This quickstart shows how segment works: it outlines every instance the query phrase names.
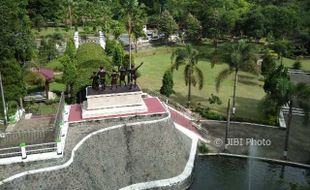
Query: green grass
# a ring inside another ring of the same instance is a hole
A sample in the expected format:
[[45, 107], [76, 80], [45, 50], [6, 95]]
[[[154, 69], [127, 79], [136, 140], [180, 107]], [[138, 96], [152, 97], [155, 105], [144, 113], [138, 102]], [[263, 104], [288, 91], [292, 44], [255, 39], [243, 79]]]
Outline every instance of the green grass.
[[46, 64], [44, 67], [50, 69], [54, 70], [55, 71], [61, 71], [63, 70], [63, 66], [61, 62], [60, 61], [61, 57], [57, 57], [59, 58], [54, 59]]
[[[301, 65], [302, 65], [301, 69], [306, 71], [310, 71], [310, 59], [305, 59], [301, 60]], [[292, 68], [295, 61], [295, 60], [287, 58], [283, 58], [283, 65], [289, 68]], [[280, 61], [277, 62], [280, 63]]]
[[32, 31], [37, 39], [38, 38], [44, 37], [50, 35], [54, 35], [52, 34], [58, 33], [62, 34], [62, 36], [66, 38], [70, 37], [73, 38], [74, 30], [72, 29], [68, 31], [67, 32], [64, 28], [58, 27], [59, 28], [55, 27], [45, 27], [40, 29], [42, 30], [40, 31], [39, 31], [36, 29], [32, 29]]
[[[204, 105], [209, 106], [214, 110], [224, 115], [225, 115], [227, 102], [228, 98], [232, 97], [233, 87], [233, 76], [232, 76], [223, 82], [220, 90], [217, 94], [215, 87], [215, 79], [219, 72], [226, 68], [226, 65], [216, 65], [212, 70], [210, 63], [207, 61], [200, 61], [198, 65], [204, 73], [204, 87], [201, 91], [197, 88], [193, 88], [192, 95], [192, 99], [195, 104], [200, 103]], [[258, 108], [260, 100], [264, 97], [263, 82], [259, 80], [259, 76], [252, 75], [247, 73], [240, 72], [239, 77], [239, 81], [237, 89], [237, 112], [236, 116], [251, 120], [262, 121], [262, 113], [259, 112]], [[144, 61], [145, 64], [141, 67], [140, 71], [143, 75], [138, 79], [139, 81], [140, 87], [158, 91], [162, 84], [162, 77], [166, 69], [168, 69], [171, 63], [170, 59], [171, 53], [169, 52], [159, 54], [157, 51], [154, 55], [148, 52], [149, 56], [137, 56], [136, 62], [140, 62]], [[174, 75], [174, 89], [176, 94], [171, 97], [173, 99], [184, 105], [186, 104], [187, 92], [187, 87], [185, 84], [183, 77], [183, 68], [181, 67]], [[207, 100], [213, 92], [213, 94], [219, 96], [222, 101], [222, 105], [209, 105]]]
[[50, 87], [49, 85], [50, 91], [57, 93], [62, 93], [60, 92], [65, 91], [65, 84], [57, 82], [54, 82], [50, 83]]
[[44, 115], [55, 114], [56, 112], [58, 103], [49, 104], [43, 103], [36, 103], [32, 106], [35, 107], [37, 109], [36, 112], [37, 114]]

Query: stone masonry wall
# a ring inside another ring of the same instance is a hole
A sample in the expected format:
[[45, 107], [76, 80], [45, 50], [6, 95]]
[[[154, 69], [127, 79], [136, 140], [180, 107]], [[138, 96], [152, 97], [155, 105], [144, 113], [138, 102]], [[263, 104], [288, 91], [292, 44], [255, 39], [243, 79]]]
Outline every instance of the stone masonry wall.
[[14, 180], [1, 186], [1, 189], [97, 189], [114, 190], [136, 183], [164, 179], [174, 177], [181, 174], [187, 162], [191, 145], [191, 140], [179, 132], [173, 125], [172, 120], [167, 120], [151, 124], [143, 124], [135, 126], [127, 126], [97, 134], [85, 141], [77, 151], [73, 162], [69, 167], [54, 171], [37, 174], [29, 175]]

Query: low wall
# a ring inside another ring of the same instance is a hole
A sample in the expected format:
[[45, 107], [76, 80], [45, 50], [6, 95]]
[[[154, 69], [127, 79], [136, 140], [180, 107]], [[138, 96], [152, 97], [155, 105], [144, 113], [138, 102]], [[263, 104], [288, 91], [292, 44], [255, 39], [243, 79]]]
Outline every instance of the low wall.
[[[48, 172], [43, 172], [24, 176], [3, 184], [0, 189], [101, 189], [110, 190], [119, 189], [134, 184], [166, 179], [172, 179], [176, 177], [180, 182], [172, 186], [168, 186], [160, 189], [184, 189], [190, 184], [191, 169], [194, 162], [189, 162], [190, 152], [193, 148], [192, 140], [177, 130], [170, 119], [167, 119], [152, 123], [121, 127], [96, 133], [87, 138], [76, 151], [72, 164], [65, 164], [64, 168]], [[183, 175], [187, 178], [183, 179], [179, 177], [186, 171], [188, 175]]]

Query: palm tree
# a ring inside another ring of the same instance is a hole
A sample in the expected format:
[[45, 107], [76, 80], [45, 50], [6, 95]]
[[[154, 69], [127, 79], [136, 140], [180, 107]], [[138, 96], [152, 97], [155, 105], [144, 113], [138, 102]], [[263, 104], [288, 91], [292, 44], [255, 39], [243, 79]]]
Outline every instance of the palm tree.
[[304, 112], [304, 121], [308, 123], [309, 118], [310, 104], [310, 86], [304, 83], [300, 83], [296, 85], [291, 84], [290, 82], [290, 86], [286, 84], [282, 85], [280, 85], [284, 82], [280, 81], [279, 82], [279, 86], [283, 86], [279, 89], [286, 93], [286, 95], [288, 99], [289, 109], [287, 125], [285, 140], [285, 143], [283, 155], [286, 160], [287, 156], [289, 139], [291, 124], [293, 113], [293, 106], [294, 106], [298, 105]]
[[239, 40], [237, 43], [233, 43], [226, 44], [220, 48], [215, 50], [212, 57], [211, 63], [213, 68], [216, 63], [224, 63], [228, 64], [229, 68], [222, 70], [219, 74], [216, 79], [216, 89], [218, 93], [222, 81], [234, 72], [234, 78], [233, 99], [232, 106], [234, 115], [236, 108], [236, 92], [238, 80], [238, 75], [239, 71], [243, 71], [257, 74], [259, 72], [259, 68], [256, 63], [255, 48], [252, 44], [247, 43], [243, 40]]
[[188, 87], [188, 91], [187, 106], [190, 107], [191, 101], [191, 87], [196, 85], [198, 83], [199, 90], [203, 88], [203, 77], [204, 79], [203, 73], [197, 65], [198, 63], [199, 52], [190, 45], [188, 44], [183, 48], [179, 48], [175, 50], [172, 54], [171, 58], [172, 62], [172, 68], [171, 66], [172, 71], [177, 70], [181, 65], [185, 65], [184, 72], [184, 77], [185, 83]]
[[132, 38], [132, 31], [134, 23], [133, 24], [133, 19], [135, 15], [135, 14], [139, 9], [139, 5], [137, 0], [127, 0], [123, 2], [124, 10], [122, 11], [126, 14], [127, 24], [127, 28], [129, 44], [129, 67], [131, 67], [131, 61], [132, 53], [131, 48]]

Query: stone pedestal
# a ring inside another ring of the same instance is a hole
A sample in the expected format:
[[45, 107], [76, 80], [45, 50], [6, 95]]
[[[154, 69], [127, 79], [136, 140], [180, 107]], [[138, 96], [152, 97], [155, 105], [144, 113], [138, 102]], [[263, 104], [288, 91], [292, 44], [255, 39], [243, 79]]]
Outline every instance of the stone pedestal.
[[125, 87], [119, 87], [116, 89], [110, 90], [110, 86], [103, 90], [94, 91], [91, 87], [86, 88], [86, 96], [87, 100], [83, 102], [82, 109], [82, 118], [89, 118], [107, 116], [123, 114], [136, 113], [141, 113], [147, 111], [147, 107], [144, 102], [142, 98], [142, 92], [139, 87], [137, 87], [130, 89], [124, 86]]

